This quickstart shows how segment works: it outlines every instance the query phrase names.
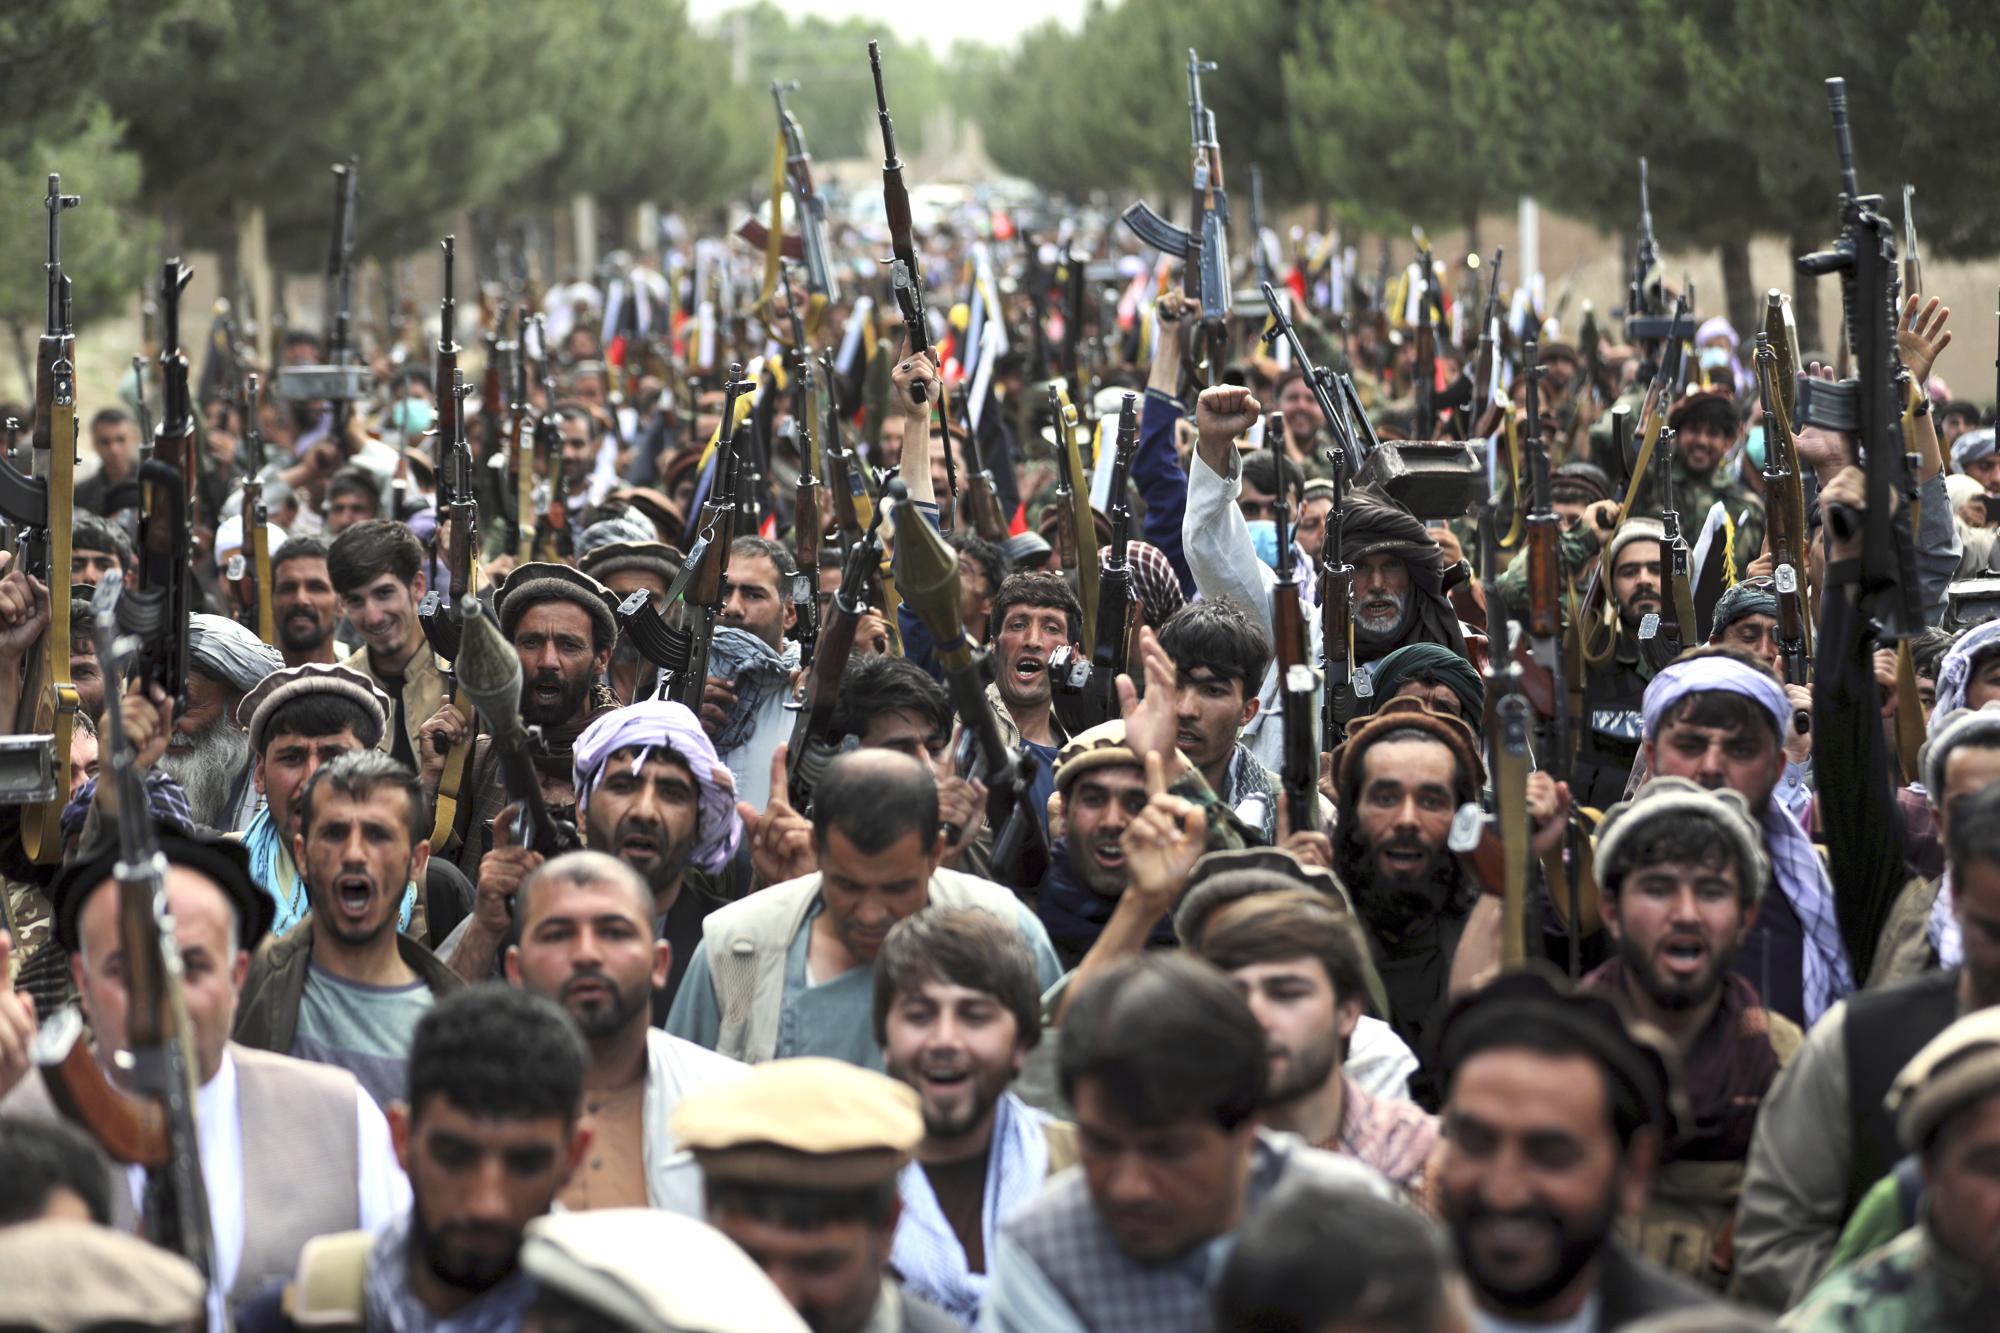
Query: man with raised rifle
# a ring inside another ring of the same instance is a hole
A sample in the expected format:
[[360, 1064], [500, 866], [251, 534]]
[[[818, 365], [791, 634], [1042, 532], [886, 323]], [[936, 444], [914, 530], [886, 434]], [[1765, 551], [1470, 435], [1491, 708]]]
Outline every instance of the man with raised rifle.
[[420, 732], [446, 701], [445, 681], [436, 656], [421, 629], [416, 610], [428, 587], [422, 547], [407, 525], [390, 519], [360, 523], [342, 533], [329, 547], [326, 558], [329, 577], [348, 621], [360, 632], [364, 646], [341, 662], [381, 687], [392, 702], [391, 724], [382, 747], [412, 770], [425, 771], [428, 766]]
[[797, 623], [798, 607], [791, 594], [799, 569], [784, 544], [756, 535], [740, 535], [730, 545], [724, 577], [724, 600], [709, 655], [709, 672], [701, 710], [703, 722], [735, 777], [739, 798], [761, 810], [771, 794], [766, 785], [772, 754], [791, 734], [794, 714], [787, 708], [800, 658], [799, 646], [786, 635]]

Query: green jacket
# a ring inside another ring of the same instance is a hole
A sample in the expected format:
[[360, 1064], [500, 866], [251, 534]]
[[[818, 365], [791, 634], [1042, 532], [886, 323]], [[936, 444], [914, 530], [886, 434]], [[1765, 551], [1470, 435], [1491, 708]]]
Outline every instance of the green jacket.
[[1918, 1224], [1852, 1266], [1829, 1275], [1781, 1321], [1781, 1328], [1806, 1333], [1901, 1333], [1905, 1330], [1922, 1330], [1926, 1333], [1972, 1333], [2000, 1328], [2000, 1291], [1985, 1283], [1978, 1269], [1944, 1250], [1925, 1224]]
[[[288, 1055], [297, 1031], [299, 1010], [311, 967], [314, 921], [309, 917], [282, 937], [269, 938], [257, 949], [240, 995], [232, 1038], [242, 1045]], [[422, 944], [399, 932], [395, 937], [399, 956], [440, 999], [466, 984], [444, 963]]]

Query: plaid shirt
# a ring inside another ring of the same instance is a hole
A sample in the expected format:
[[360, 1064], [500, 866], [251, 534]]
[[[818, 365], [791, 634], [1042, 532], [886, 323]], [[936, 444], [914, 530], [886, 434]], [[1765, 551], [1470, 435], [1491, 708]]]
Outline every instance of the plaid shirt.
[[1374, 1168], [1406, 1194], [1416, 1194], [1421, 1189], [1425, 1167], [1438, 1141], [1439, 1121], [1412, 1101], [1379, 1097], [1369, 1094], [1343, 1072], [1342, 1113], [1340, 1129], [1334, 1138], [1313, 1146], [1350, 1157]]

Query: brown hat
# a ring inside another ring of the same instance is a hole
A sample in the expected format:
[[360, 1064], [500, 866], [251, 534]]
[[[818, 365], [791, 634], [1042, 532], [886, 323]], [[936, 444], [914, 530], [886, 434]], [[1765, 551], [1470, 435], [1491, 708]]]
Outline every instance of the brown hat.
[[583, 572], [595, 579], [606, 582], [612, 574], [634, 570], [655, 574], [670, 587], [682, 571], [684, 560], [682, 553], [672, 546], [662, 542], [616, 542], [597, 547], [580, 557], [579, 565]]
[[1388, 733], [1408, 727], [1428, 731], [1454, 752], [1462, 771], [1469, 775], [1474, 786], [1484, 786], [1485, 770], [1478, 740], [1464, 719], [1432, 709], [1427, 701], [1414, 696], [1401, 696], [1388, 700], [1373, 714], [1354, 723], [1342, 745], [1332, 755], [1339, 788], [1345, 792], [1357, 776], [1361, 756], [1375, 740]]
[[600, 582], [572, 566], [551, 562], [530, 562], [514, 568], [494, 593], [494, 605], [502, 633], [511, 639], [518, 622], [531, 606], [550, 600], [565, 600], [582, 608], [590, 617], [604, 643], [615, 643], [618, 634], [614, 613], [620, 599]]
[[785, 1189], [835, 1191], [867, 1188], [890, 1180], [908, 1161], [925, 1132], [916, 1090], [885, 1076], [839, 1060], [807, 1057], [766, 1062], [753, 1067], [746, 1076], [711, 1084], [686, 1095], [672, 1113], [670, 1127], [679, 1144], [694, 1154], [706, 1179]]
[[380, 727], [386, 730], [391, 713], [391, 700], [375, 682], [355, 669], [336, 664], [310, 663], [273, 672], [263, 678], [240, 702], [235, 715], [238, 725], [248, 730], [252, 754], [262, 755], [268, 727], [280, 706], [308, 694], [327, 694], [348, 698], [377, 715]]
[[1717, 388], [1693, 388], [1672, 406], [1668, 415], [1668, 427], [1678, 431], [1688, 417], [1699, 411], [1726, 417], [1731, 430], [1741, 425], [1741, 416], [1733, 397], [1727, 389]]
[[1071, 785], [1085, 772], [1108, 767], [1142, 768], [1142, 759], [1127, 746], [1125, 740], [1125, 722], [1121, 719], [1114, 719], [1094, 726], [1072, 737], [1059, 751], [1054, 768], [1054, 780], [1057, 790], [1066, 793]]

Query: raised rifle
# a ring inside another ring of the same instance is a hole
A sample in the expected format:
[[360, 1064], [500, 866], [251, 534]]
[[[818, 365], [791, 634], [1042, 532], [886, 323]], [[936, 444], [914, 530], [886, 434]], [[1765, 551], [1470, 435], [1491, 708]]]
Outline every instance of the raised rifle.
[[322, 400], [331, 404], [333, 440], [343, 440], [353, 402], [367, 398], [371, 387], [371, 372], [356, 353], [352, 329], [353, 273], [359, 160], [350, 157], [349, 162], [333, 164], [334, 185], [333, 222], [325, 271], [325, 304], [327, 319], [324, 331], [325, 363], [317, 365], [284, 366], [279, 369], [274, 387], [278, 397], [288, 400]]
[[[568, 516], [568, 503], [562, 478], [560, 418], [555, 408], [555, 382], [549, 365], [545, 364], [542, 382], [544, 406], [536, 418], [533, 434], [532, 452], [547, 486], [547, 505], [536, 517], [536, 550], [539, 559], [567, 562], [573, 548], [573, 538]], [[537, 328], [542, 326], [542, 318], [536, 316]]]
[[821, 650], [806, 673], [799, 692], [788, 704], [796, 713], [787, 754], [788, 798], [795, 810], [808, 814], [817, 780], [840, 747], [832, 725], [842, 678], [853, 651], [857, 628], [868, 607], [864, 592], [882, 554], [878, 534], [883, 511], [878, 508], [863, 536], [844, 556], [842, 583], [834, 595], [832, 613], [822, 635]]
[[186, 1004], [184, 970], [165, 887], [167, 866], [146, 801], [143, 776], [123, 721], [123, 692], [143, 632], [127, 619], [120, 571], [112, 570], [99, 582], [91, 603], [98, 657], [105, 675], [105, 780], [117, 790], [117, 856], [112, 874], [117, 883], [119, 939], [126, 1004], [126, 1049], [102, 1054], [120, 1069], [122, 1087], [114, 1086], [84, 1036], [80, 1011], [68, 1007], [49, 1020], [35, 1040], [33, 1055], [51, 1100], [62, 1114], [89, 1132], [116, 1161], [145, 1167], [140, 1226], [146, 1239], [189, 1260], [208, 1284], [215, 1280], [209, 1203], [202, 1171], [196, 1117], [199, 1071], [195, 1035]]
[[[957, 570], [958, 555], [910, 504], [896, 504], [891, 515], [896, 531], [895, 558], [909, 607], [930, 632], [935, 644], [935, 660], [944, 673], [947, 691], [967, 742], [961, 776], [984, 783], [987, 790], [986, 818], [993, 835], [991, 859], [997, 879], [1010, 885], [1039, 885], [1048, 868], [1049, 854], [1044, 817], [1029, 798], [1036, 762], [1024, 746], [1008, 745], [987, 691], [995, 673], [989, 651], [976, 645], [964, 632]], [[891, 482], [892, 496], [902, 483]]]
[[1190, 47], [1187, 64], [1192, 151], [1190, 228], [1177, 228], [1142, 201], [1136, 201], [1120, 215], [1132, 232], [1153, 249], [1184, 260], [1184, 290], [1199, 305], [1203, 336], [1189, 339], [1186, 348], [1190, 369], [1204, 386], [1214, 383], [1222, 370], [1227, 348], [1227, 325], [1232, 303], [1228, 249], [1228, 205], [1213, 112], [1202, 102], [1201, 75], [1217, 70], [1216, 62], [1203, 62]]
[[969, 477], [966, 488], [964, 506], [974, 532], [983, 539], [997, 543], [1003, 542], [1007, 535], [1007, 525], [1003, 515], [994, 476], [986, 461], [974, 427], [968, 414], [961, 411], [960, 424], [967, 452]]
[[[529, 337], [535, 321], [527, 304], [517, 306], [516, 337], [517, 350], [511, 365], [507, 443], [507, 459], [512, 481], [509, 545], [519, 564], [534, 560], [535, 532], [534, 509], [536, 416], [530, 394]], [[545, 403], [544, 413], [553, 406]]]
[[1254, 269], [1256, 280], [1260, 285], [1276, 281], [1269, 251], [1265, 244], [1261, 168], [1254, 162], [1251, 167], [1251, 217]]
[[1656, 342], [1674, 335], [1671, 328], [1660, 328], [1658, 318], [1666, 307], [1663, 274], [1651, 215], [1647, 160], [1643, 155], [1639, 160], [1640, 221], [1637, 235], [1635, 261], [1628, 288], [1627, 313], [1627, 339], [1633, 342]]
[[254, 372], [246, 373], [240, 385], [238, 403], [242, 419], [242, 443], [247, 469], [242, 485], [243, 500], [240, 511], [244, 525], [244, 546], [231, 560], [224, 576], [235, 585], [240, 605], [239, 620], [268, 644], [276, 643], [267, 505], [263, 497], [262, 473], [267, 457], [257, 420], [260, 380]]
[[[455, 410], [452, 415], [454, 438], [441, 449], [436, 483], [441, 526], [448, 544], [448, 589], [429, 589], [418, 608], [420, 624], [431, 648], [448, 666], [449, 701], [472, 722], [468, 695], [457, 664], [463, 650], [463, 622], [471, 604], [477, 601], [477, 550], [479, 535], [477, 504], [473, 491], [473, 465], [463, 406], [471, 391], [462, 370], [454, 368], [449, 394]], [[465, 777], [477, 730], [469, 724], [465, 736], [447, 754], [437, 787], [431, 847], [445, 849], [459, 834], [460, 805]], [[441, 593], [449, 592], [449, 611], [443, 610]]]
[[574, 825], [555, 819], [543, 797], [534, 759], [543, 745], [537, 729], [525, 726], [519, 714], [523, 672], [519, 655], [501, 632], [493, 611], [473, 596], [457, 612], [461, 620], [460, 654], [456, 663], [458, 683], [476, 709], [500, 768], [502, 782], [509, 801], [519, 806], [519, 845], [550, 857], [583, 847]]
[[1261, 288], [1273, 322], [1263, 336], [1267, 343], [1283, 337], [1292, 350], [1293, 361], [1312, 390], [1329, 433], [1334, 492], [1321, 559], [1322, 679], [1325, 701], [1321, 711], [1322, 750], [1330, 752], [1338, 748], [1354, 710], [1353, 697], [1369, 698], [1373, 691], [1366, 674], [1355, 672], [1352, 603], [1354, 568], [1344, 557], [1344, 515], [1350, 453], [1355, 446], [1352, 386], [1312, 362], [1274, 287], [1267, 283]]
[[1770, 515], [1768, 546], [1774, 562], [1773, 579], [1777, 600], [1778, 633], [1786, 682], [1810, 686], [1812, 669], [1811, 618], [1799, 562], [1805, 546], [1797, 460], [1776, 387], [1778, 357], [1766, 332], [1757, 334], [1755, 355], [1765, 447], [1764, 488]]
[[193, 274], [176, 257], [164, 261], [161, 285], [162, 339], [159, 357], [163, 394], [161, 419], [155, 433], [152, 456], [141, 464], [138, 475], [142, 499], [137, 557], [139, 586], [119, 599], [120, 625], [141, 638], [132, 673], [147, 684], [160, 688], [181, 712], [186, 708], [190, 615], [195, 605], [191, 546], [194, 511], [192, 468], [196, 431], [188, 383], [189, 364], [179, 341], [180, 296]]
[[1436, 432], [1436, 325], [1433, 318], [1433, 304], [1435, 300], [1435, 264], [1427, 238], [1421, 228], [1412, 228], [1418, 247], [1418, 316], [1415, 331], [1415, 357], [1413, 370], [1416, 438], [1422, 440], [1432, 439]]
[[1529, 338], [1523, 346], [1526, 420], [1522, 444], [1523, 466], [1528, 486], [1525, 517], [1529, 606], [1526, 629], [1534, 663], [1550, 677], [1550, 763], [1567, 770], [1570, 720], [1565, 709], [1564, 667], [1563, 576], [1559, 553], [1562, 520], [1553, 508], [1549, 456], [1540, 428], [1540, 381], [1545, 370], [1540, 366], [1538, 341]]
[[[1138, 445], [1138, 394], [1124, 394], [1109, 478], [1108, 514], [1112, 532], [1107, 554], [1097, 569], [1096, 612], [1085, 633], [1092, 648], [1086, 663], [1071, 644], [1060, 645], [1051, 655], [1047, 667], [1054, 691], [1053, 706], [1071, 735], [1119, 716], [1116, 679], [1128, 670], [1136, 604], [1134, 579], [1129, 559], [1131, 508], [1125, 493], [1130, 463]], [[1090, 528], [1091, 566], [1097, 566], [1094, 519]]]
[[741, 434], [748, 426], [736, 420], [736, 403], [750, 388], [740, 363], [731, 365], [709, 492], [696, 529], [701, 540], [688, 553], [684, 571], [688, 577], [682, 593], [687, 609], [687, 649], [684, 663], [677, 663], [677, 677], [665, 683], [669, 697], [699, 715], [706, 684], [708, 658], [715, 628], [724, 601], [726, 568], [738, 518], [735, 500]]
[[786, 180], [793, 202], [809, 288], [812, 293], [828, 302], [838, 301], [840, 295], [835, 268], [831, 261], [825, 233], [826, 204], [815, 189], [811, 173], [811, 159], [800, 123], [786, 104], [785, 93], [796, 88], [798, 84], [773, 81], [771, 88], [778, 115], [779, 127], [786, 144]]
[[[923, 273], [915, 253], [910, 202], [902, 165], [896, 151], [893, 123], [888, 108], [883, 81], [879, 43], [870, 40], [868, 48], [884, 150], [883, 193], [891, 240], [891, 283], [905, 326], [908, 355], [915, 356], [931, 351], [932, 341], [923, 289]], [[940, 504], [941, 515], [954, 516], [959, 492], [955, 460], [947, 442], [944, 455], [950, 504]], [[941, 433], [947, 433], [951, 415], [943, 376], [936, 380]], [[920, 382], [912, 387], [912, 395], [918, 403], [925, 401], [926, 387]]]
[[[1866, 469], [1867, 506], [1858, 586], [1861, 605], [1889, 639], [1905, 640], [1925, 630], [1910, 514], [1916, 495], [1914, 468], [1906, 449], [1901, 419], [1909, 390], [1907, 370], [1901, 366], [1895, 337], [1900, 315], [1893, 306], [1896, 259], [1894, 230], [1877, 195], [1860, 195], [1848, 123], [1844, 79], [1826, 80], [1842, 176], [1842, 234], [1832, 249], [1798, 258], [1800, 269], [1814, 275], [1839, 274], [1842, 288], [1846, 339], [1856, 377], [1836, 384], [1803, 378], [1797, 383], [1799, 423], [1856, 434]], [[1857, 517], [1844, 505], [1827, 508], [1828, 529], [1843, 540], [1853, 534]]]
[[[1282, 788], [1289, 829], [1294, 833], [1318, 828], [1318, 731], [1314, 714], [1320, 687], [1319, 677], [1309, 661], [1309, 637], [1304, 613], [1303, 578], [1298, 569], [1289, 495], [1282, 486], [1273, 507], [1277, 547], [1276, 581], [1272, 593], [1272, 626], [1279, 687], [1283, 694]], [[1265, 439], [1282, 478], [1285, 433], [1282, 413], [1272, 412], [1266, 418]]]
[[1492, 389], [1495, 358], [1498, 354], [1499, 290], [1504, 247], [1497, 247], [1489, 269], [1487, 292], [1474, 357], [1474, 379], [1469, 418], [1473, 424], [1471, 434], [1480, 438], [1488, 437], [1495, 427], [1486, 422], [1487, 410], [1494, 405]]
[[1100, 586], [1095, 522], [1080, 454], [1077, 410], [1059, 383], [1049, 388], [1058, 470], [1055, 503], [1059, 514], [1057, 560], [1068, 564], [1075, 574], [1079, 601], [1082, 608], [1082, 636], [1084, 642], [1095, 642]]
[[860, 540], [865, 529], [872, 521], [874, 502], [866, 481], [863, 466], [846, 442], [835, 397], [837, 382], [832, 352], [823, 350], [820, 359], [821, 380], [826, 385], [824, 426], [821, 441], [824, 481], [831, 497], [831, 506], [838, 546], [844, 553]]
[[60, 213], [81, 203], [79, 196], [61, 194], [59, 174], [47, 177], [46, 319], [36, 361], [36, 397], [28, 476], [0, 458], [0, 510], [16, 529], [21, 567], [46, 586], [51, 618], [24, 662], [23, 692], [15, 705], [13, 734], [0, 740], [0, 802], [24, 805], [21, 836], [30, 860], [53, 865], [63, 858], [60, 816], [70, 794], [70, 748], [78, 698], [70, 677], [71, 549], [78, 435], [71, 282], [62, 267], [59, 242]]
[[[1905, 184], [1903, 188], [1903, 220], [1904, 252], [1902, 258], [1902, 296], [1920, 298], [1923, 294], [1922, 272], [1913, 214], [1914, 185]], [[1910, 316], [1910, 326], [1913, 327], [1921, 309]]]
[[1665, 429], [1656, 455], [1661, 499], [1663, 585], [1661, 599], [1662, 611], [1642, 618], [1639, 634], [1640, 640], [1654, 640], [1660, 651], [1658, 661], [1663, 665], [1677, 657], [1686, 645], [1686, 637], [1698, 633], [1693, 605], [1688, 547], [1683, 535], [1673, 485], [1674, 430]]
[[791, 351], [795, 380], [793, 417], [798, 458], [798, 472], [793, 505], [793, 550], [798, 572], [791, 592], [797, 615], [793, 635], [800, 648], [802, 667], [812, 667], [821, 632], [818, 597], [820, 554], [823, 538], [816, 420], [818, 413], [818, 388], [802, 320], [789, 299], [789, 285], [786, 305], [795, 340]]

